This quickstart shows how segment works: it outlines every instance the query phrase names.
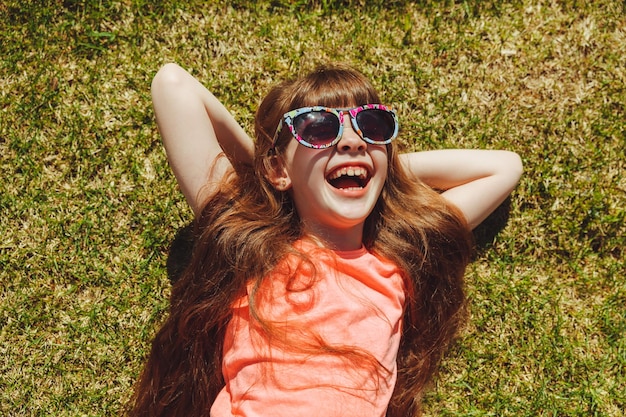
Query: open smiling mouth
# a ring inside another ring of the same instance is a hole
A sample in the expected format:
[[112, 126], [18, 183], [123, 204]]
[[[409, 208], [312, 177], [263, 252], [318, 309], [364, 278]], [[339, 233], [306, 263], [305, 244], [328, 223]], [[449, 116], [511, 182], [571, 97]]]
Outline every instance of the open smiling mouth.
[[330, 173], [326, 178], [327, 182], [335, 188], [345, 190], [362, 189], [367, 185], [370, 179], [370, 176], [366, 168], [360, 167], [342, 167]]

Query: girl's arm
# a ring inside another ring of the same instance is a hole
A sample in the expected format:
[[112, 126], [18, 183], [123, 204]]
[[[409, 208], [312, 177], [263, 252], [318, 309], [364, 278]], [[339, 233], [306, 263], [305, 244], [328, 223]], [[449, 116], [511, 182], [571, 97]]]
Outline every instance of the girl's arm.
[[408, 170], [434, 189], [443, 190], [442, 195], [462, 211], [472, 229], [479, 225], [482, 221], [502, 203], [516, 186], [522, 173], [522, 163], [520, 157], [514, 152], [495, 150], [439, 150], [404, 154], [400, 156]]
[[[214, 190], [227, 170], [231, 168], [233, 163], [251, 164], [253, 156], [253, 142], [224, 106], [205, 87], [186, 71], [175, 64], [165, 64], [153, 78], [151, 90], [158, 128], [162, 138], [168, 159], [180, 187], [194, 213], [198, 214], [205, 197]], [[218, 158], [223, 151], [228, 158]]]

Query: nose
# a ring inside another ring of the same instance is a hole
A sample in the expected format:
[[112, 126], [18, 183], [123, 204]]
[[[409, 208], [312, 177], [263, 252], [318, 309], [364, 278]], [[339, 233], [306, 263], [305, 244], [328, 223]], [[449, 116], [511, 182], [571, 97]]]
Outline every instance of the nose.
[[344, 121], [342, 137], [336, 146], [338, 150], [345, 152], [361, 152], [365, 150], [367, 146], [366, 142], [356, 133], [350, 121], [349, 116], [344, 114]]

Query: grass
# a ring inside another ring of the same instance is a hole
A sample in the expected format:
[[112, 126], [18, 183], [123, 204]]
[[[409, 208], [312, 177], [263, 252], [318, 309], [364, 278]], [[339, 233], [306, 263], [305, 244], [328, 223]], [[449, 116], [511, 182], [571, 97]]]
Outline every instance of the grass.
[[[169, 249], [178, 231], [192, 218], [168, 168], [154, 121], [149, 95], [150, 80], [161, 64], [174, 60], [190, 70], [222, 100], [249, 130], [259, 98], [277, 81], [328, 61], [346, 61], [365, 72], [402, 117], [402, 144], [409, 150], [457, 147], [513, 149], [523, 156], [526, 172], [511, 199], [508, 217], [494, 218], [477, 232], [481, 246], [467, 274], [472, 320], [443, 364], [441, 374], [425, 401], [426, 416], [622, 416], [626, 406], [626, 197], [626, 17], [623, 2], [606, 0], [591, 2], [565, 1], [317, 1], [201, 2], [128, 0], [123, 2], [6, 0], [0, 4], [0, 219], [0, 416], [118, 415], [128, 398], [156, 327], [167, 312]], [[495, 234], [497, 221], [507, 224]]]

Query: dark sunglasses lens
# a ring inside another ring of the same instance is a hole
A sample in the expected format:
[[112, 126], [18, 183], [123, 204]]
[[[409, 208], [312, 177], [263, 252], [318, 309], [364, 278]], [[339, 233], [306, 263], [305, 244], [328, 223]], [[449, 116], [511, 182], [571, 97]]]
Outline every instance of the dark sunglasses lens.
[[356, 117], [356, 121], [364, 136], [369, 139], [376, 142], [384, 142], [391, 139], [395, 131], [395, 121], [392, 114], [388, 111], [377, 109], [367, 109], [358, 113]]
[[337, 138], [340, 127], [340, 123], [338, 117], [331, 113], [324, 111], [312, 111], [298, 116], [294, 119], [293, 124], [297, 134], [304, 140], [315, 147], [322, 147], [328, 145]]

